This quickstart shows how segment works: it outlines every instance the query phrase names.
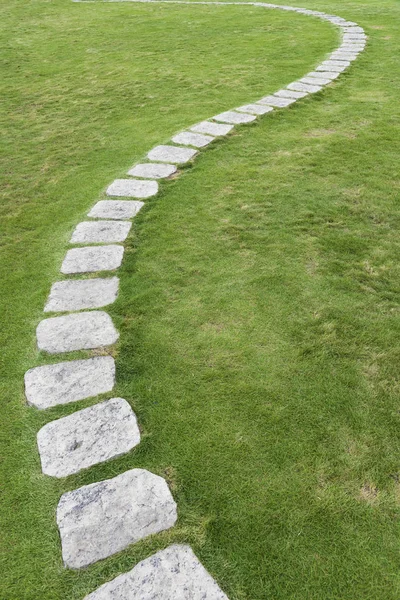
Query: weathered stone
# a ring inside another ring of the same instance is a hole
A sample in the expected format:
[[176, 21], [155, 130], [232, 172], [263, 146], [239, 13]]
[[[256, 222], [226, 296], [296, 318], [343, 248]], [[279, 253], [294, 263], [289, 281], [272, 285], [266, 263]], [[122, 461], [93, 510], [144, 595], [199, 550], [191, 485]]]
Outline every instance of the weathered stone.
[[193, 131], [199, 133], [207, 134], [215, 136], [223, 136], [229, 133], [233, 129], [234, 125], [215, 123], [208, 121], [204, 121], [190, 128]]
[[211, 575], [206, 571], [189, 546], [185, 545], [172, 545], [160, 551], [137, 564], [132, 570], [119, 576], [103, 585], [87, 596], [83, 600], [228, 600]]
[[254, 103], [255, 104], [250, 104], [239, 107], [236, 109], [237, 111], [256, 115], [263, 115], [269, 112], [273, 111], [273, 107], [266, 105], [262, 105]]
[[91, 466], [121, 455], [129, 451], [140, 442], [140, 434], [135, 416], [129, 404], [123, 398], [113, 398], [46, 424], [37, 434], [37, 440], [43, 474], [60, 478], [68, 476]]
[[336, 52], [338, 53], [333, 53], [330, 57], [331, 60], [340, 61], [346, 61], [351, 62], [357, 59], [358, 55], [358, 53], [350, 52]]
[[106, 192], [108, 196], [117, 196], [141, 198], [148, 198], [157, 194], [158, 190], [158, 184], [156, 181], [148, 180], [124, 179], [117, 179], [108, 187]]
[[28, 370], [25, 375], [25, 393], [28, 404], [32, 405], [39, 409], [44, 409], [77, 401], [111, 391], [115, 383], [115, 366], [114, 359], [109, 356], [103, 356], [82, 360], [77, 360], [42, 366]]
[[259, 104], [267, 105], [279, 108], [283, 108], [288, 106], [292, 104], [297, 101], [295, 99], [285, 98], [281, 98], [274, 95], [270, 95], [265, 97], [258, 101]]
[[305, 97], [309, 94], [305, 92], [300, 92], [286, 89], [282, 89], [275, 93], [274, 96], [285, 98], [300, 99]]
[[312, 71], [305, 76], [308, 78], [319, 79], [334, 80], [341, 75], [340, 74], [340, 73], [321, 71]]
[[123, 219], [131, 219], [137, 214], [144, 205], [144, 203], [140, 201], [120, 201], [106, 200], [97, 202], [88, 214], [88, 216], [93, 218], [116, 219], [116, 220]]
[[196, 150], [189, 148], [179, 147], [167, 145], [159, 145], [154, 148], [148, 153], [147, 157], [151, 160], [169, 163], [178, 164], [182, 164], [187, 162], [193, 158], [197, 154]]
[[88, 485], [62, 495], [57, 508], [57, 520], [61, 538], [63, 559], [66, 566], [75, 569], [82, 568], [122, 550], [131, 544], [151, 535], [170, 528], [175, 524], [177, 516], [175, 503], [164, 479], [142, 469], [132, 469], [112, 479]]
[[346, 67], [337, 66], [331, 65], [324, 63], [322, 63], [322, 64], [316, 67], [316, 71], [331, 72], [337, 73], [339, 74], [346, 70]]
[[330, 84], [332, 81], [331, 79], [317, 78], [308, 77], [304, 77], [300, 80], [300, 83], [304, 83], [304, 84], [321, 86]]
[[163, 163], [145, 163], [141, 164], [138, 164], [128, 171], [128, 174], [133, 176], [138, 177], [153, 179], [157, 179], [166, 178], [170, 176], [176, 172], [177, 168], [175, 165]]
[[65, 274], [115, 270], [120, 266], [122, 261], [124, 250], [123, 246], [113, 245], [105, 246], [92, 246], [81, 248], [75, 248], [68, 250], [61, 267], [61, 272]]
[[70, 242], [75, 244], [94, 243], [102, 243], [123, 242], [128, 235], [131, 228], [131, 223], [124, 221], [87, 221], [79, 223], [73, 233]]
[[331, 60], [327, 60], [320, 64], [322, 65], [338, 67], [344, 67], [346, 68], [350, 66], [350, 62], [349, 61]]
[[319, 92], [322, 88], [322, 86], [316, 85], [311, 85], [303, 83], [301, 83], [298, 81], [292, 83], [288, 85], [288, 89], [291, 89], [295, 91], [305, 92], [312, 93]]
[[118, 294], [119, 279], [116, 277], [109, 278], [76, 280], [69, 280], [53, 283], [50, 293], [44, 312], [55, 312], [76, 311], [89, 308], [97, 308], [108, 305], [114, 302]]
[[199, 148], [201, 148], [207, 145], [213, 141], [214, 137], [197, 133], [193, 133], [188, 131], [184, 131], [176, 135], [172, 139], [172, 141], [177, 144], [192, 146]]
[[119, 336], [118, 332], [115, 328], [109, 315], [103, 311], [95, 311], [71, 314], [64, 316], [49, 318], [41, 321], [36, 330], [38, 349], [53, 353], [66, 352], [85, 349], [90, 349], [110, 345], [116, 342]]
[[214, 120], [232, 124], [243, 124], [251, 122], [255, 120], [256, 116], [249, 114], [241, 113], [233, 111], [227, 111], [217, 115], [213, 117]]
[[350, 27], [344, 27], [343, 30], [344, 31], [347, 33], [359, 33], [363, 34], [365, 33], [362, 27], [357, 26], [354, 26]]

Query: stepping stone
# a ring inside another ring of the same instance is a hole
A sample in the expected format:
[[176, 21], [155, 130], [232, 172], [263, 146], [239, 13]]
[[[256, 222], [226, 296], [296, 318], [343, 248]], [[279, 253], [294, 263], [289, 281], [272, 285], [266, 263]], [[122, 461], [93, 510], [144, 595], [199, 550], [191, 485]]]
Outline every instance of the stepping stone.
[[28, 404], [40, 409], [44, 409], [77, 401], [109, 392], [113, 389], [115, 382], [115, 366], [114, 359], [108, 355], [84, 360], [77, 360], [42, 366], [28, 370], [25, 375], [25, 393]]
[[306, 77], [305, 77], [298, 81], [300, 81], [300, 83], [304, 83], [304, 84], [321, 86], [330, 84], [333, 81], [330, 79], [318, 78]]
[[133, 179], [117, 179], [108, 187], [106, 192], [108, 196], [119, 196], [141, 198], [148, 198], [157, 194], [158, 190], [158, 183], [154, 181], [137, 180]]
[[265, 105], [255, 104], [249, 104], [237, 108], [236, 111], [257, 115], [263, 115], [269, 112], [273, 111], [273, 107]]
[[114, 478], [85, 486], [62, 495], [57, 508], [57, 521], [60, 532], [64, 565], [75, 570], [81, 568], [119, 552], [128, 546], [148, 536], [170, 528], [175, 524], [177, 518], [176, 505], [164, 479], [143, 469], [132, 469]]
[[144, 203], [139, 201], [106, 201], [98, 201], [88, 214], [88, 217], [110, 219], [131, 219], [137, 214], [144, 205]]
[[199, 133], [207, 134], [215, 136], [223, 136], [229, 133], [233, 129], [234, 125], [215, 123], [208, 121], [204, 121], [190, 128], [193, 131]]
[[105, 246], [93, 246], [82, 248], [76, 248], [68, 250], [61, 267], [61, 272], [65, 274], [115, 270], [120, 266], [122, 261], [124, 250], [123, 246], [113, 245]]
[[308, 94], [305, 92], [299, 92], [291, 90], [286, 89], [282, 89], [275, 93], [274, 95], [278, 97], [288, 98], [299, 99], [306, 97]]
[[182, 164], [187, 162], [193, 158], [197, 153], [197, 151], [193, 149], [173, 146], [165, 145], [159, 145], [150, 151], [147, 156], [151, 160], [176, 164]]
[[73, 232], [70, 243], [82, 243], [100, 243], [123, 242], [128, 235], [131, 228], [131, 223], [122, 221], [120, 222], [103, 220], [105, 221], [87, 221], [79, 223]]
[[171, 164], [151, 163], [147, 163], [143, 164], [138, 164], [128, 171], [128, 174], [136, 177], [140, 177], [153, 179], [157, 179], [166, 178], [172, 175], [177, 171], [177, 167]]
[[233, 111], [227, 111], [217, 115], [212, 118], [215, 120], [220, 121], [232, 124], [243, 124], [251, 122], [255, 120], [256, 116], [249, 114], [240, 113]]
[[343, 30], [344, 31], [347, 33], [359, 33], [363, 34], [365, 33], [363, 29], [364, 28], [362, 28], [358, 26], [354, 26], [350, 27], [344, 27]]
[[352, 52], [338, 51], [336, 52], [331, 54], [330, 57], [331, 60], [348, 62], [352, 62], [358, 58], [358, 52]]
[[268, 105], [279, 108], [283, 108], [288, 106], [292, 104], [297, 100], [293, 99], [285, 98], [280, 98], [273, 95], [270, 95], [265, 97], [258, 101], [259, 104]]
[[131, 570], [100, 586], [97, 590], [86, 596], [84, 600], [228, 600], [211, 575], [206, 571], [189, 546], [174, 544], [152, 555], [139, 563]]
[[119, 334], [115, 328], [109, 315], [103, 311], [94, 311], [90, 312], [79, 313], [45, 319], [40, 322], [36, 331], [38, 348], [47, 352], [52, 353], [66, 352], [85, 349], [91, 349], [111, 345], [117, 341]]
[[312, 71], [306, 75], [307, 78], [322, 79], [326, 79], [333, 80], [340, 76], [340, 73], [319, 71]]
[[331, 60], [328, 59], [322, 63], [323, 65], [332, 66], [344, 67], [348, 67], [350, 66], [350, 62], [349, 61]]
[[346, 67], [336, 66], [331, 65], [324, 63], [322, 63], [322, 64], [316, 67], [316, 71], [320, 71], [337, 73], [339, 74], [346, 70]]
[[119, 280], [116, 276], [111, 278], [60, 281], [53, 284], [50, 293], [44, 312], [55, 312], [76, 311], [89, 308], [99, 308], [113, 303], [117, 297], [118, 293]]
[[37, 440], [43, 473], [47, 475], [60, 478], [69, 476], [93, 465], [104, 462], [128, 452], [140, 442], [140, 434], [135, 415], [127, 401], [121, 398], [114, 398], [76, 412], [70, 415], [51, 422], [42, 427], [37, 435]]
[[320, 91], [322, 88], [322, 86], [315, 85], [311, 85], [298, 82], [294, 82], [288, 85], [288, 89], [291, 89], [295, 91], [314, 93]]
[[197, 133], [187, 132], [182, 132], [174, 136], [172, 139], [173, 142], [179, 144], [193, 146], [198, 148], [202, 148], [210, 143], [214, 140], [214, 137]]

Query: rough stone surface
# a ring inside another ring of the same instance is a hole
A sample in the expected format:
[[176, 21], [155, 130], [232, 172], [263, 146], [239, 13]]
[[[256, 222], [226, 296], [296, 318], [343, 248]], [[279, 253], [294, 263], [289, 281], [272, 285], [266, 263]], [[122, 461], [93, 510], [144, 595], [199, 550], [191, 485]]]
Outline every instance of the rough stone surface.
[[178, 164], [182, 164], [187, 162], [193, 158], [197, 153], [195, 149], [172, 146], [168, 145], [159, 145], [154, 148], [148, 153], [147, 157], [151, 160], [169, 163]]
[[148, 180], [122, 179], [117, 179], [108, 187], [106, 192], [108, 196], [117, 196], [141, 198], [148, 198], [158, 193], [158, 184], [156, 181]]
[[207, 134], [215, 136], [223, 136], [229, 133], [233, 129], [234, 125], [215, 123], [208, 121], [204, 121], [190, 128], [193, 132]]
[[75, 248], [68, 250], [61, 267], [61, 272], [65, 274], [80, 273], [114, 270], [120, 266], [122, 261], [124, 250], [123, 246], [113, 245], [105, 246], [92, 246], [81, 248]]
[[113, 398], [46, 424], [38, 433], [37, 440], [43, 474], [60, 478], [68, 476], [91, 466], [111, 459], [127, 452], [140, 443], [140, 434], [135, 416], [129, 404], [123, 398]]
[[349, 61], [333, 60], [328, 60], [330, 59], [327, 60], [320, 64], [322, 65], [338, 67], [345, 67], [345, 68], [350, 66], [350, 62]]
[[32, 405], [40, 409], [44, 409], [73, 402], [109, 392], [113, 389], [115, 382], [115, 366], [114, 359], [108, 355], [84, 360], [77, 360], [42, 366], [28, 370], [25, 375], [25, 393], [28, 404]]
[[243, 124], [248, 123], [255, 120], [256, 116], [249, 114], [241, 113], [233, 111], [227, 111], [217, 115], [213, 117], [213, 119], [227, 123], [234, 124]]
[[140, 201], [106, 201], [98, 201], [88, 214], [88, 216], [93, 218], [116, 219], [131, 219], [137, 214], [144, 205], [144, 203]]
[[315, 86], [323, 86], [332, 83], [332, 79], [319, 78], [307, 77], [303, 77], [300, 81], [300, 83], [302, 83]]
[[131, 228], [131, 223], [124, 221], [87, 221], [79, 223], [73, 233], [70, 242], [78, 244], [91, 243], [102, 243], [123, 242], [128, 235]]
[[107, 557], [148, 536], [172, 527], [175, 523], [177, 516], [175, 503], [164, 479], [142, 469], [132, 469], [112, 479], [88, 485], [62, 495], [57, 508], [57, 520], [61, 538], [63, 559], [66, 566], [75, 569], [81, 568]]
[[345, 61], [351, 62], [357, 59], [358, 55], [358, 53], [354, 52], [336, 52], [338, 53], [333, 53], [330, 57], [331, 60], [338, 61]]
[[103, 585], [87, 596], [83, 600], [228, 600], [211, 575], [206, 571], [189, 546], [185, 545], [171, 545], [137, 564], [132, 570], [117, 577], [113, 580]]
[[138, 164], [128, 171], [128, 174], [133, 176], [138, 177], [153, 179], [157, 179], [166, 178], [172, 175], [177, 171], [177, 167], [171, 164], [153, 163], [146, 163], [142, 164]]
[[300, 92], [286, 89], [282, 89], [275, 93], [274, 95], [278, 97], [298, 99], [300, 99], [305, 97], [309, 94], [306, 92]]
[[99, 308], [113, 303], [117, 297], [118, 293], [119, 279], [116, 277], [109, 278], [76, 280], [69, 280], [53, 283], [49, 297], [43, 312], [53, 312], [76, 311], [89, 308]]
[[333, 80], [340, 76], [340, 73], [321, 71], [312, 71], [306, 75], [307, 78], [320, 79], [326, 79]]
[[320, 63], [322, 64], [316, 67], [316, 71], [331, 72], [337, 73], [339, 74], [346, 70], [346, 67], [342, 67], [340, 66], [327, 64], [325, 63]]
[[90, 349], [110, 345], [116, 342], [119, 336], [118, 332], [115, 328], [109, 315], [103, 311], [88, 312], [78, 313], [42, 320], [39, 324], [36, 331], [38, 348], [51, 353], [67, 352], [84, 349]]
[[240, 112], [248, 113], [258, 115], [263, 115], [269, 112], [273, 111], [273, 107], [267, 105], [263, 105], [257, 104], [253, 103], [255, 104], [250, 104], [239, 107], [236, 110]]
[[214, 140], [214, 137], [197, 133], [194, 133], [187, 131], [178, 134], [173, 137], [172, 141], [177, 144], [192, 146], [199, 148], [206, 146]]
[[295, 91], [314, 93], [320, 91], [322, 88], [322, 86], [305, 84], [306, 83], [294, 82], [288, 85], [288, 89], [291, 89]]
[[267, 105], [279, 108], [283, 108], [288, 106], [292, 104], [297, 100], [293, 99], [287, 98], [282, 98], [272, 95], [270, 95], [265, 97], [258, 101], [259, 104]]

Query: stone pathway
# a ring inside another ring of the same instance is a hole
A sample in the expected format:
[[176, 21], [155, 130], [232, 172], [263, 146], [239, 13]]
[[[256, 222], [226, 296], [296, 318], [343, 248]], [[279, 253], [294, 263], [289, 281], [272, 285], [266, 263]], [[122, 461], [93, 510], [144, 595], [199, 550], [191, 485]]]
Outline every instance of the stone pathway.
[[[278, 9], [316, 17], [339, 27], [342, 37], [342, 44], [321, 63], [303, 77], [272, 94], [239, 107], [227, 110], [174, 135], [168, 144], [156, 146], [148, 152], [146, 161], [132, 166], [125, 179], [117, 179], [105, 190], [109, 200], [99, 200], [88, 213], [89, 220], [78, 223], [69, 242], [77, 247], [68, 250], [60, 268], [62, 274], [76, 276], [53, 283], [44, 309], [45, 313], [68, 313], [43, 319], [36, 329], [38, 349], [51, 355], [87, 349], [103, 352], [118, 340], [119, 335], [109, 315], [97, 309], [113, 303], [118, 296], [119, 280], [114, 273], [123, 260], [124, 249], [122, 245], [131, 228], [131, 221], [144, 205], [141, 200], [157, 195], [160, 180], [179, 173], [178, 166], [193, 160], [202, 150], [230, 133], [235, 126], [244, 126], [275, 110], [284, 108], [321, 91], [347, 69], [365, 47], [367, 35], [356, 23], [318, 11], [256, 2], [199, 2], [200, 4], [219, 5], [235, 4]], [[143, 538], [174, 526], [177, 518], [176, 505], [164, 479], [143, 469], [132, 469], [114, 478], [82, 487], [63, 494], [56, 511], [65, 567], [78, 569], [110, 556]], [[38, 432], [37, 440], [43, 473], [60, 479], [128, 452], [140, 442], [140, 434], [136, 418], [128, 402], [121, 398], [111, 398], [62, 418], [50, 422]], [[226, 596], [202, 566], [188, 546], [173, 545], [142, 561], [129, 572], [121, 575], [87, 596], [87, 600], [228, 600]], [[25, 391], [28, 404], [41, 410], [113, 392], [115, 382], [115, 366], [113, 357], [105, 355], [81, 360], [64, 361], [31, 369], [25, 374]], [[155, 0], [161, 3], [196, 4], [177, 0]], [[113, 1], [154, 2], [154, 0], [104, 0]], [[75, 277], [95, 272], [97, 277]]]

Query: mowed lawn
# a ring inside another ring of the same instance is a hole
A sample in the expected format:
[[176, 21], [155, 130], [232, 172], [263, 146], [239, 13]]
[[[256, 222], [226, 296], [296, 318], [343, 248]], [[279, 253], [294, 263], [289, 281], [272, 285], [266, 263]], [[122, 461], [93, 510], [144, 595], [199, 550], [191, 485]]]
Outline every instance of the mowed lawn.
[[[223, 110], [258, 99], [311, 70], [338, 42], [338, 32], [330, 25], [304, 16], [259, 8], [129, 4], [78, 4], [65, 0], [8, 1], [2, 8], [2, 172], [0, 272], [1, 312], [0, 598], [6, 600], [80, 600], [96, 587], [173, 542], [189, 543], [231, 600], [399, 600], [400, 591], [400, 3], [395, 0], [294, 1], [290, 4], [323, 10], [359, 22], [370, 36], [367, 49], [351, 70], [322, 93], [264, 117], [209, 148], [180, 177], [165, 184], [135, 219], [122, 266], [120, 299], [108, 309], [122, 335], [116, 348], [117, 386], [113, 394], [131, 402], [142, 428], [142, 443], [129, 455], [60, 481], [42, 476], [35, 433], [47, 422], [97, 402], [98, 398], [42, 412], [25, 406], [22, 377], [28, 368], [57, 360], [36, 352], [35, 333], [51, 283], [60, 278], [59, 269], [72, 230], [113, 179], [122, 175], [152, 147], [183, 128]], [[62, 492], [112, 476], [139, 466], [166, 477], [179, 507], [178, 526], [79, 572], [63, 569], [55, 512]], [[77, 352], [66, 358], [91, 355]]]

